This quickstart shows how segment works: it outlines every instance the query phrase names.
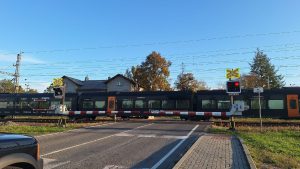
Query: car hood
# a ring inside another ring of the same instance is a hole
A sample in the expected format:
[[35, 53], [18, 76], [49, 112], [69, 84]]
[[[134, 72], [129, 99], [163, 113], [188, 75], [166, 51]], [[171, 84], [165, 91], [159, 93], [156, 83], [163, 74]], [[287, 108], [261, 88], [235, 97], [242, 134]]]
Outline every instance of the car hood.
[[37, 143], [37, 141], [32, 137], [23, 135], [13, 134], [6, 134], [0, 133], [0, 149], [2, 149], [14, 147], [19, 146], [32, 145]]

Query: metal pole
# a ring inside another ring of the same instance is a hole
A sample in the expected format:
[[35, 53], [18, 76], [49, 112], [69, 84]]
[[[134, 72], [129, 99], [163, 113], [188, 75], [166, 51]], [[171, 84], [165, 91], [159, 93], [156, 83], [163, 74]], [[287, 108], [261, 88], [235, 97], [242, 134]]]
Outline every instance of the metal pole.
[[[235, 130], [235, 125], [234, 116], [232, 113], [230, 123], [230, 128], [231, 130]], [[232, 106], [234, 102], [233, 98], [233, 95], [231, 95], [231, 104]]]
[[260, 95], [260, 91], [258, 92], [259, 98], [259, 109], [260, 123], [260, 130], [262, 133], [262, 123], [261, 110], [261, 106]]

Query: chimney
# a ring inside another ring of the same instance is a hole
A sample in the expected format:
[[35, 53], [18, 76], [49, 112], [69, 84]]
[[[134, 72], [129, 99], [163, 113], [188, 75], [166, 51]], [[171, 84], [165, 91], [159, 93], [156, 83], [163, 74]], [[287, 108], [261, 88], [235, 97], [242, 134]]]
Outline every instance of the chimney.
[[89, 79], [88, 74], [85, 78], [85, 81], [88, 81]]

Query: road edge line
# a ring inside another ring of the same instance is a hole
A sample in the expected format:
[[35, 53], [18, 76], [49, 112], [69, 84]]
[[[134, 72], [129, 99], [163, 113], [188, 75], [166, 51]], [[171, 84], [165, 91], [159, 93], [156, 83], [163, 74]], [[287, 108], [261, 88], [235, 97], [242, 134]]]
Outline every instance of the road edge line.
[[176, 149], [184, 143], [184, 141], [186, 141], [189, 137], [199, 126], [200, 125], [197, 125], [188, 133], [187, 138], [186, 138], [182, 140], [174, 147], [160, 160], [152, 167], [150, 168], [152, 169], [156, 169], [169, 157], [172, 153], [176, 151]]

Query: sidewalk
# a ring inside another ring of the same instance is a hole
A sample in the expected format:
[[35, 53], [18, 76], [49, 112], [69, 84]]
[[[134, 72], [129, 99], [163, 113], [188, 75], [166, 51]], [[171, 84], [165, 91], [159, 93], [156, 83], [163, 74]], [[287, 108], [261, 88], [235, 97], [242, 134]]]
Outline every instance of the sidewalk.
[[177, 169], [223, 169], [227, 168], [234, 169], [251, 169], [249, 164], [246, 156], [244, 152], [243, 147], [239, 140], [237, 138], [225, 135], [215, 134], [207, 134], [200, 137], [182, 158], [176, 165], [174, 168]]

